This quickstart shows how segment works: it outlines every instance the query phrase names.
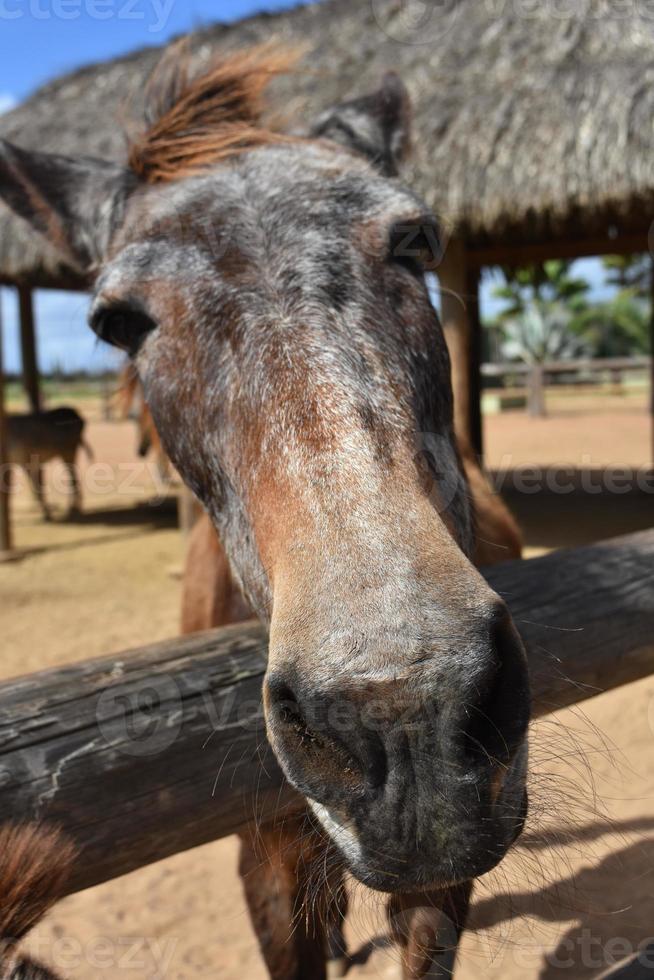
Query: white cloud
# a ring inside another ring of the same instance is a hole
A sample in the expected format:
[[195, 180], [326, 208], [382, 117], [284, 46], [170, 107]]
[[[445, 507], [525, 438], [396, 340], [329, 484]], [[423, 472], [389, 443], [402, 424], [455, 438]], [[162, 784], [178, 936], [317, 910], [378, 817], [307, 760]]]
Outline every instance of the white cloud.
[[14, 96], [9, 93], [4, 92], [0, 92], [0, 115], [11, 110], [17, 105], [18, 101]]

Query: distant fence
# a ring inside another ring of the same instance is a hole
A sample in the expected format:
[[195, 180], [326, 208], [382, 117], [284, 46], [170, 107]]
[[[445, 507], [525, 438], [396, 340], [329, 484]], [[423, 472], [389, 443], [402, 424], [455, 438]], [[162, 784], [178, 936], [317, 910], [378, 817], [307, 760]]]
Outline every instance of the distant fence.
[[518, 376], [524, 380], [527, 395], [526, 406], [529, 414], [537, 416], [545, 414], [544, 390], [549, 376], [568, 374], [577, 375], [577, 379], [574, 383], [583, 383], [583, 375], [597, 375], [608, 374], [615, 385], [621, 383], [623, 372], [651, 371], [652, 359], [646, 356], [641, 357], [584, 358], [529, 364], [521, 362], [485, 363], [481, 365], [482, 378], [499, 379], [509, 376]]

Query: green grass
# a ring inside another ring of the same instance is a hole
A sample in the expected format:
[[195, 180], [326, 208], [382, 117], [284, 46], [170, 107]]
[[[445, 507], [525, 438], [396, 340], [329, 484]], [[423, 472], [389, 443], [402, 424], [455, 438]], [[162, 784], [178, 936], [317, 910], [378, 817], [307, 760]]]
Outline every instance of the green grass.
[[[113, 391], [116, 385], [115, 378], [91, 378], [61, 379], [42, 378], [41, 387], [43, 401], [46, 406], [79, 399], [100, 398], [108, 385]], [[17, 381], [9, 381], [5, 389], [5, 395], [8, 406], [11, 410], [27, 410], [27, 400], [21, 383]]]

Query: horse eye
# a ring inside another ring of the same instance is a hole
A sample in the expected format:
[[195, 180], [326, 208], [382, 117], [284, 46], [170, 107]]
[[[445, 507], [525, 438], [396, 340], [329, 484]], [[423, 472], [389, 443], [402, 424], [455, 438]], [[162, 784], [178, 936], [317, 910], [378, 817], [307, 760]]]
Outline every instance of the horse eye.
[[443, 252], [442, 236], [436, 219], [431, 215], [427, 214], [419, 219], [406, 222], [401, 221], [394, 224], [390, 231], [389, 254], [393, 262], [407, 268], [412, 272], [421, 276], [428, 270], [434, 270], [439, 264], [442, 258]]
[[391, 258], [394, 265], [399, 266], [407, 270], [413, 275], [417, 277], [422, 277], [424, 274], [424, 269], [419, 256], [408, 255], [392, 254]]
[[108, 343], [127, 352], [132, 356], [136, 354], [145, 338], [156, 326], [153, 320], [142, 312], [128, 309], [107, 309], [94, 316], [91, 326], [98, 337]]

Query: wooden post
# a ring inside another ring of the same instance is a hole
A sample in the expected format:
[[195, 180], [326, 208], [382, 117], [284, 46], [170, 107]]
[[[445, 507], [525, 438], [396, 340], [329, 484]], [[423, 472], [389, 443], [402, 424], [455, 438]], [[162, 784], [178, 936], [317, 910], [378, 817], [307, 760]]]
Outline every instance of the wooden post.
[[100, 380], [101, 406], [101, 410], [102, 420], [106, 422], [111, 421], [113, 413], [112, 406], [112, 393], [111, 386], [109, 382], [109, 376], [104, 372]]
[[652, 470], [654, 470], [654, 256], [652, 254], [650, 264], [650, 315], [649, 319], [650, 337], [650, 432], [651, 443], [650, 452], [651, 453], [650, 460]]
[[23, 381], [32, 412], [38, 412], [41, 408], [39, 377], [36, 344], [32, 291], [28, 286], [17, 286], [19, 305], [20, 329]]
[[7, 557], [12, 551], [12, 541], [9, 506], [10, 492], [10, 477], [5, 400], [5, 383], [3, 351], [2, 291], [0, 287], [0, 558]]
[[[452, 238], [449, 242], [437, 271], [441, 290], [441, 311], [443, 327], [452, 366], [452, 383], [454, 395], [454, 422], [456, 435], [462, 447], [471, 449], [473, 453], [481, 450], [481, 424], [479, 400], [479, 364], [477, 351], [478, 337], [472, 338], [472, 321], [478, 314], [477, 281], [473, 272], [467, 268], [465, 245], [461, 239]], [[473, 295], [468, 294], [472, 285]]]
[[482, 350], [483, 341], [479, 294], [480, 282], [480, 269], [468, 264], [466, 269], [467, 283], [466, 296], [469, 324], [468, 376], [469, 386], [469, 406], [470, 434], [473, 448], [478, 458], [483, 457], [482, 380], [481, 376]]
[[543, 365], [539, 363], [534, 363], [531, 367], [528, 376], [528, 414], [532, 417], [545, 417], [546, 413], [544, 375]]

